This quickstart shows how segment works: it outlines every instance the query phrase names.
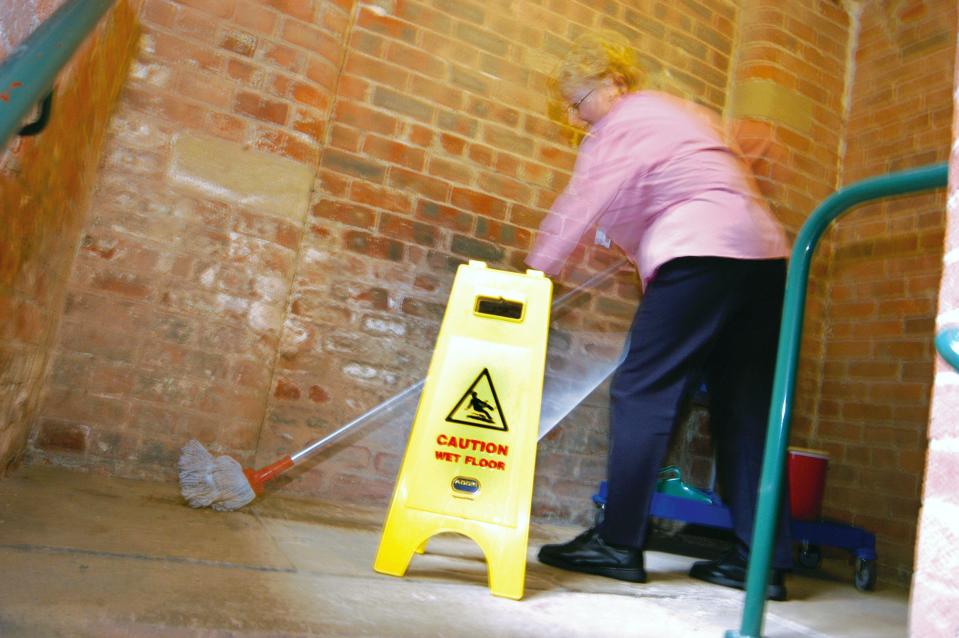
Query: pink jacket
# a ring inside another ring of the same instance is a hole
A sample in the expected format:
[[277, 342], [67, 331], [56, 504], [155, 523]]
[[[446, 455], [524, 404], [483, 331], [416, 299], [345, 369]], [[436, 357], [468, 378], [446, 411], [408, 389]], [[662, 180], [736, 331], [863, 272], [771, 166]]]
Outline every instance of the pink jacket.
[[642, 91], [625, 95], [610, 112], [592, 127], [579, 151], [572, 178], [541, 225], [526, 263], [532, 268], [556, 275], [588, 229], [596, 225], [636, 264], [645, 286], [651, 281], [658, 267], [672, 259], [685, 256], [716, 256], [749, 259], [783, 258], [789, 255], [789, 247], [782, 228], [767, 209], [745, 162], [725, 141], [717, 116], [707, 109], [659, 92]]

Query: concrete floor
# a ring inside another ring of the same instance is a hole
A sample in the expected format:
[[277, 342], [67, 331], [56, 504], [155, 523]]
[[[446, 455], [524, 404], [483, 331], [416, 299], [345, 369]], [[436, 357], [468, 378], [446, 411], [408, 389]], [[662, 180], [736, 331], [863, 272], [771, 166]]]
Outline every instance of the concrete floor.
[[[471, 541], [455, 535], [434, 538], [426, 555], [415, 557], [406, 578], [387, 577], [371, 571], [384, 510], [327, 504], [266, 495], [244, 510], [225, 514], [184, 506], [175, 484], [128, 481], [34, 466], [0, 482], [0, 636], [7, 638], [177, 637], [192, 638], [326, 636], [407, 637], [532, 637], [723, 636], [724, 630], [738, 628], [743, 593], [690, 580], [685, 574], [693, 558], [656, 552], [646, 554], [651, 580], [645, 586], [564, 572], [538, 564], [534, 554], [542, 543], [569, 539], [578, 529], [535, 525], [531, 532], [525, 599], [517, 602], [489, 595], [481, 552]], [[765, 627], [768, 636], [825, 636], [898, 637], [907, 635], [907, 594], [890, 588], [862, 594], [851, 585], [852, 569], [842, 560], [827, 561], [819, 570], [792, 575], [788, 583], [791, 601], [770, 604]]]

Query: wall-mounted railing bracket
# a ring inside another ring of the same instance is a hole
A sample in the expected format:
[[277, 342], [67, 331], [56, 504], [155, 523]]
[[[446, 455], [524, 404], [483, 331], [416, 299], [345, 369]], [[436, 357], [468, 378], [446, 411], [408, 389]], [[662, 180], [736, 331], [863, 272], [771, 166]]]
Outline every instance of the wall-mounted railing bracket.
[[52, 110], [53, 92], [52, 89], [43, 100], [39, 106], [40, 111], [35, 120], [25, 125], [19, 130], [18, 135], [22, 137], [33, 136], [37, 135], [45, 129], [49, 121]]
[[[16, 48], [0, 65], [0, 149], [4, 148], [14, 135], [34, 135], [43, 129], [50, 114], [50, 97], [57, 75], [113, 4], [115, 0], [68, 0]], [[24, 127], [23, 122], [41, 101], [46, 104], [46, 110], [41, 103], [41, 112], [38, 120]]]

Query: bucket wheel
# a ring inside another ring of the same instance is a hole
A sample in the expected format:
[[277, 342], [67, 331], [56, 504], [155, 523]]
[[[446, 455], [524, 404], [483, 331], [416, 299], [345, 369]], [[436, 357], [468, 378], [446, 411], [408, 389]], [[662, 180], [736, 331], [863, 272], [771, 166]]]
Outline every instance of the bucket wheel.
[[815, 569], [820, 566], [822, 559], [822, 555], [820, 547], [807, 541], [802, 541], [798, 554], [798, 561], [801, 566], [808, 569]]
[[860, 591], [870, 591], [874, 589], [877, 577], [876, 559], [856, 558], [855, 565], [855, 572], [854, 585]]

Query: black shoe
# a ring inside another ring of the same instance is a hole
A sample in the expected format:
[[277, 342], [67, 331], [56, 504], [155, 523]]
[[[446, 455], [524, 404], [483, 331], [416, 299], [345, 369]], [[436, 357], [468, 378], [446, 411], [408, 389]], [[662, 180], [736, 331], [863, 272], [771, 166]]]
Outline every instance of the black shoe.
[[545, 545], [539, 551], [538, 557], [541, 563], [567, 570], [604, 576], [631, 582], [647, 582], [642, 550], [629, 547], [613, 546], [605, 542], [594, 527], [584, 532], [568, 543]]
[[[689, 575], [694, 578], [715, 584], [744, 590], [748, 563], [746, 558], [734, 549], [717, 560], [695, 562], [690, 570]], [[767, 588], [767, 598], [776, 601], [785, 601], [787, 596], [784, 580], [784, 570], [773, 568]]]

